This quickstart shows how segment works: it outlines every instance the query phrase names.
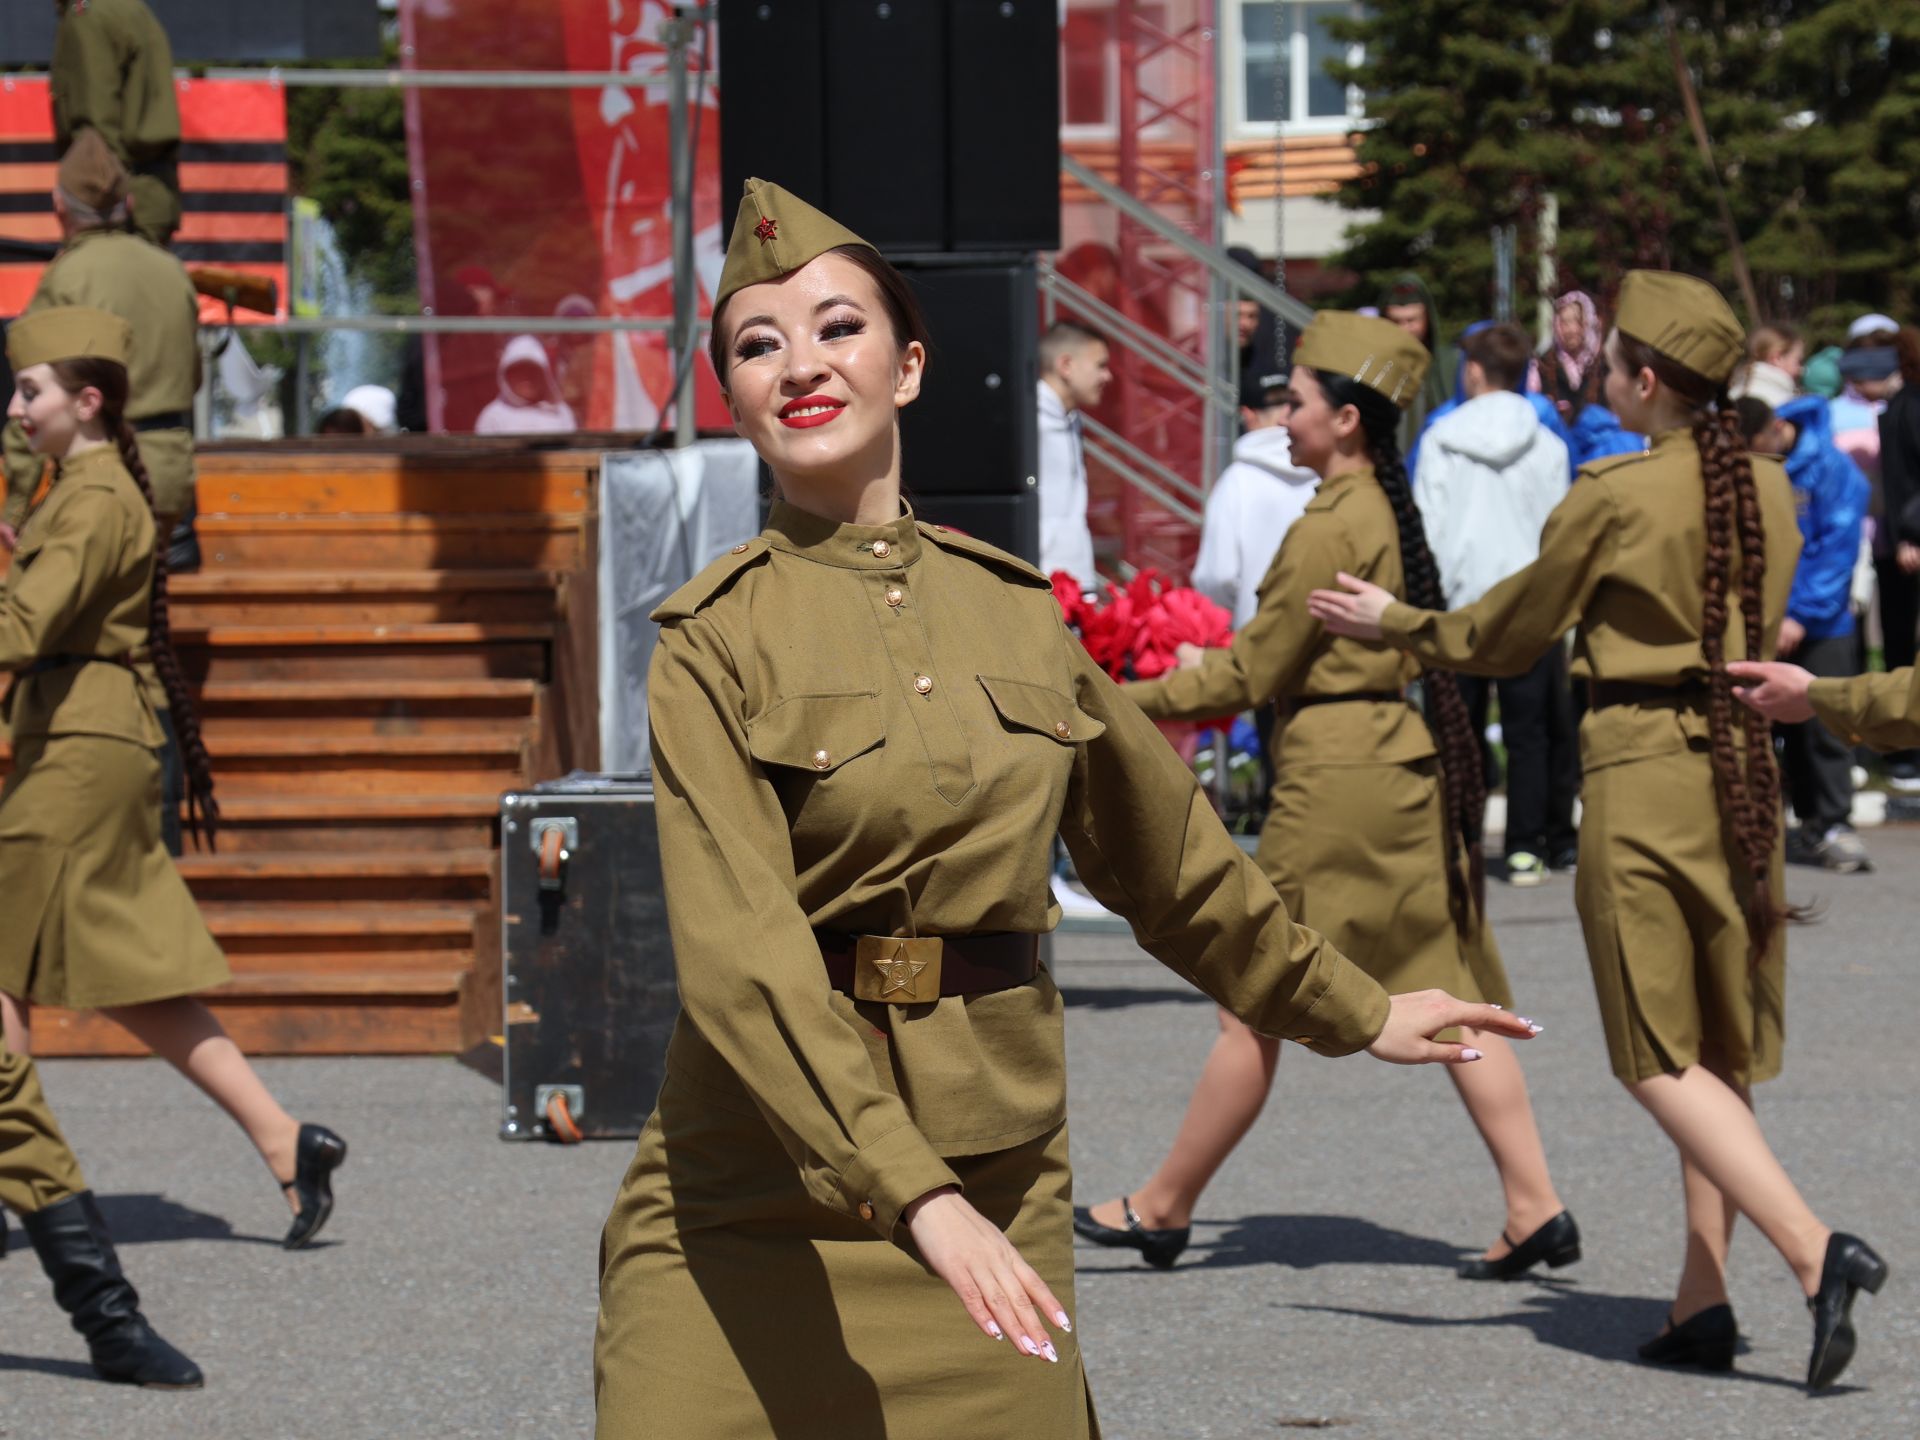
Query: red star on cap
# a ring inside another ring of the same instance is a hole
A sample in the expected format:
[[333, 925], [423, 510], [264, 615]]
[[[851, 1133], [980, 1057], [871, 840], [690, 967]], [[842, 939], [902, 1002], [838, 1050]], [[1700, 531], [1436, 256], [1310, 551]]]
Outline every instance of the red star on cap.
[[762, 242], [771, 242], [776, 238], [777, 230], [777, 222], [771, 217], [763, 216], [753, 232]]

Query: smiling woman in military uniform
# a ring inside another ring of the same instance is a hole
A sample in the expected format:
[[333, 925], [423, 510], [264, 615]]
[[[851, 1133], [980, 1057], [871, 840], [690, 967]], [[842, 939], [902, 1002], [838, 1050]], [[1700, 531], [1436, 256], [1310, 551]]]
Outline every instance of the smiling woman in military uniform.
[[772, 469], [781, 495], [764, 534], [723, 557], [663, 605], [649, 688], [661, 850], [683, 1012], [669, 1050], [666, 1080], [605, 1230], [596, 1379], [599, 1436], [827, 1440], [1028, 1434], [1064, 1440], [1096, 1434], [1075, 1335], [1061, 996], [1037, 957], [1037, 938], [1059, 918], [1049, 894], [1050, 843], [1059, 832], [1094, 893], [1129, 918], [1145, 948], [1257, 1027], [1325, 1051], [1420, 1062], [1461, 1056], [1426, 1037], [1463, 1022], [1527, 1033], [1510, 1017], [1436, 993], [1389, 997], [1315, 934], [1295, 926], [1150, 722], [1106, 680], [1063, 626], [1046, 577], [1014, 557], [903, 514], [897, 412], [919, 394], [927, 341], [905, 282], [860, 238], [772, 185], [748, 181], [715, 303], [713, 358], [737, 427]]
[[83, 307], [49, 307], [14, 321], [6, 342], [17, 385], [8, 409], [36, 453], [57, 461], [56, 480], [22, 527], [0, 602], [0, 669], [16, 673], [6, 710], [15, 762], [0, 795], [0, 888], [9, 908], [0, 935], [0, 1006], [8, 1047], [30, 1054], [33, 1003], [101, 1010], [195, 1082], [242, 1126], [286, 1192], [294, 1218], [284, 1242], [291, 1249], [311, 1242], [331, 1210], [330, 1172], [345, 1157], [345, 1142], [323, 1126], [298, 1124], [275, 1100], [196, 993], [229, 979], [228, 967], [161, 840], [159, 747], [163, 736], [139, 668], [149, 658], [170, 698], [189, 775], [189, 818], [212, 829], [212, 770], [168, 633], [164, 556], [157, 553], [152, 491], [127, 419], [129, 325], [118, 316]]
[[1688, 1242], [1668, 1328], [1641, 1349], [1645, 1358], [1730, 1368], [1738, 1341], [1724, 1274], [1733, 1221], [1745, 1213], [1788, 1261], [1815, 1316], [1808, 1386], [1831, 1386], [1854, 1353], [1851, 1309], [1857, 1289], [1878, 1290], [1888, 1267], [1863, 1241], [1823, 1226], [1770, 1150], [1751, 1107], [1750, 1086], [1780, 1072], [1785, 992], [1779, 785], [1768, 724], [1754, 712], [1739, 733], [1728, 662], [1771, 658], [1800, 546], [1790, 485], [1779, 463], [1743, 452], [1725, 382], [1744, 353], [1744, 335], [1724, 299], [1702, 280], [1643, 270], [1626, 276], [1607, 352], [1606, 402], [1627, 428], [1654, 437], [1649, 453], [1588, 464], [1544, 528], [1538, 560], [1459, 612], [1420, 610], [1349, 574], [1310, 597], [1309, 612], [1342, 635], [1385, 640], [1424, 663], [1492, 676], [1520, 673], [1576, 625], [1575, 673], [1591, 680], [1593, 704], [1581, 726], [1584, 801], [1576, 896], [1614, 1072], [1680, 1149], [1686, 1200]]

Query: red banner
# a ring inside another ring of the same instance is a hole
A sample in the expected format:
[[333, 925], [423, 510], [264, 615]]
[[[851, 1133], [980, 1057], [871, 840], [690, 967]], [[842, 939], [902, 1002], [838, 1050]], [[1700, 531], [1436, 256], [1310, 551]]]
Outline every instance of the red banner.
[[[673, 364], [662, 333], [625, 331], [605, 336], [541, 334], [539, 321], [550, 316], [668, 318], [672, 310], [670, 159], [664, 27], [672, 10], [658, 0], [553, 0], [536, 8], [519, 0], [406, 0], [401, 15], [409, 63], [423, 69], [618, 72], [635, 77], [634, 85], [561, 90], [410, 90], [408, 128], [422, 301], [434, 313], [524, 317], [525, 334], [429, 338], [426, 359], [430, 424], [446, 430], [653, 429], [671, 396]], [[695, 196], [696, 251], [704, 315], [726, 242], [718, 188], [718, 93], [711, 80], [718, 59], [710, 51], [688, 122], [699, 126]], [[699, 424], [724, 429], [728, 420], [709, 366], [696, 356]]]

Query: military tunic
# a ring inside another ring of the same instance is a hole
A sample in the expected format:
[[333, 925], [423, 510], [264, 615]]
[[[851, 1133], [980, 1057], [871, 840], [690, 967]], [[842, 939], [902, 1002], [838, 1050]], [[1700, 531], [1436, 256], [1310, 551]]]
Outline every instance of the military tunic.
[[1440, 987], [1462, 998], [1511, 1006], [1513, 1001], [1496, 946], [1482, 916], [1463, 941], [1449, 910], [1444, 806], [1435, 744], [1422, 716], [1410, 702], [1376, 697], [1402, 693], [1419, 668], [1396, 651], [1330, 634], [1306, 612], [1310, 591], [1334, 586], [1339, 571], [1364, 577], [1399, 595], [1404, 587], [1398, 528], [1390, 503], [1370, 470], [1327, 478], [1289, 532], [1260, 586], [1258, 611], [1225, 649], [1209, 650], [1200, 666], [1124, 687], [1124, 693], [1156, 718], [1205, 718], [1279, 701], [1271, 744], [1276, 778], [1256, 858], [1294, 918], [1317, 929], [1391, 993]]
[[110, 658], [17, 675], [6, 705], [15, 765], [0, 793], [0, 893], [7, 897], [7, 924], [0, 928], [0, 990], [43, 1003], [83, 1008], [134, 1004], [196, 992], [229, 979], [228, 966], [161, 842], [158, 747], [163, 737], [150, 700], [134, 669], [111, 661], [147, 646], [155, 532], [151, 512], [112, 445], [69, 458], [48, 496], [26, 520], [0, 600], [0, 670], [25, 671], [35, 660], [71, 656]]
[[[134, 421], [191, 411], [201, 376], [196, 292], [182, 264], [170, 253], [126, 231], [93, 230], [76, 233], [44, 273], [25, 313], [65, 306], [88, 306], [120, 316], [132, 327], [127, 417]], [[138, 442], [161, 515], [174, 519], [186, 513], [194, 495], [193, 437], [189, 427], [142, 430]], [[8, 492], [0, 520], [18, 528], [41, 478], [44, 461], [32, 452], [17, 422], [8, 421], [4, 441]]]
[[[1582, 722], [1583, 806], [1576, 898], [1615, 1075], [1630, 1083], [1714, 1059], [1739, 1081], [1755, 1082], [1779, 1073], [1784, 1032], [1784, 936], [1779, 933], [1758, 966], [1750, 965], [1738, 875], [1744, 871], [1717, 803], [1704, 706], [1677, 687], [1702, 684], [1709, 672], [1701, 643], [1705, 557], [1704, 480], [1691, 431], [1658, 434], [1645, 455], [1616, 457], [1586, 465], [1543, 529], [1539, 559], [1462, 610], [1442, 614], [1393, 603], [1381, 622], [1386, 641], [1433, 665], [1489, 676], [1519, 674], [1576, 625], [1575, 677], [1675, 688], [1675, 699], [1591, 709]], [[1776, 460], [1752, 458], [1766, 541], [1762, 659], [1771, 658], [1801, 545], [1790, 484]], [[1725, 658], [1746, 659], [1735, 544]], [[1775, 891], [1779, 895], [1783, 863], [1777, 849]]]
[[1920, 746], [1920, 668], [1906, 667], [1889, 673], [1814, 679], [1808, 694], [1818, 719], [1837, 735], [1845, 736], [1852, 745], [1865, 744], [1882, 751]]
[[858, 1002], [830, 987], [812, 928], [890, 936], [1049, 931], [1060, 915], [1048, 886], [1052, 837], [1062, 835], [1092, 892], [1129, 919], [1143, 947], [1257, 1028], [1338, 1055], [1368, 1045], [1386, 1020], [1387, 996], [1318, 935], [1293, 924], [1268, 883], [1227, 837], [1187, 769], [1065, 629], [1045, 577], [1019, 560], [907, 516], [886, 526], [837, 525], [781, 503], [764, 534], [706, 570], [655, 613], [663, 628], [649, 677], [661, 850], [682, 1004], [661, 1094], [605, 1230], [596, 1374], [599, 1437], [731, 1438], [1095, 1434], [1076, 1336], [1057, 1337], [1059, 1366], [1028, 1360], [980, 1335], [954, 1295], [917, 1260], [900, 1212], [919, 1195], [957, 1180], [1071, 1308], [1073, 1276], [1061, 994], [1044, 968], [1024, 986], [910, 1006]]
[[166, 32], [143, 0], [62, 0], [51, 65], [50, 86], [58, 153], [64, 155], [75, 133], [88, 126], [96, 128], [130, 172], [135, 224], [142, 234], [159, 246], [169, 244], [182, 215], [178, 171], [181, 128], [173, 75], [173, 58]]

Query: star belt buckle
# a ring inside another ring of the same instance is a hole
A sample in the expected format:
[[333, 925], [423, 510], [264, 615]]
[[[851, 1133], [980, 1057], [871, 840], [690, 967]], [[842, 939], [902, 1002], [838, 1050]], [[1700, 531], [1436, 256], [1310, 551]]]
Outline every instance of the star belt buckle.
[[938, 937], [908, 938], [861, 935], [857, 937], [854, 973], [854, 997], [859, 1000], [906, 1005], [936, 1002], [940, 995], [942, 940]]

